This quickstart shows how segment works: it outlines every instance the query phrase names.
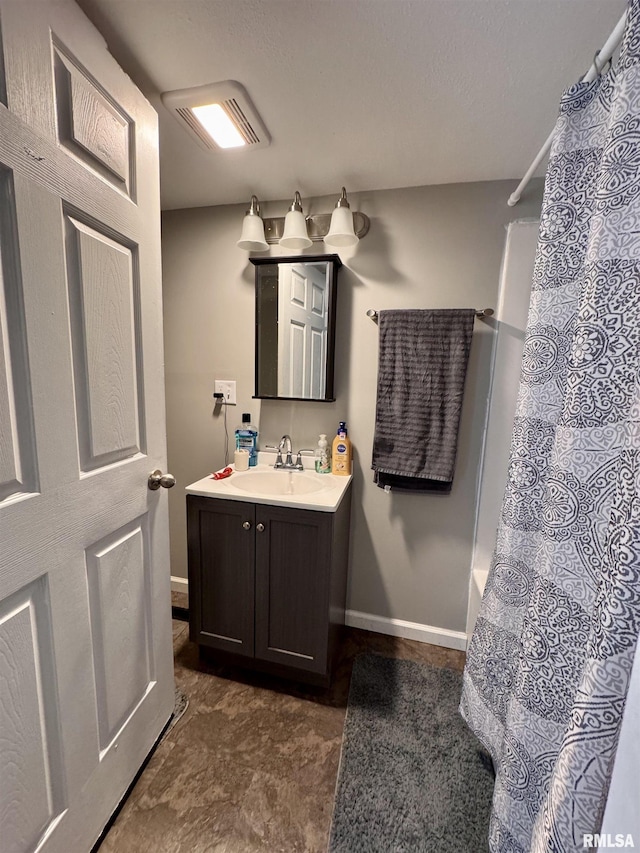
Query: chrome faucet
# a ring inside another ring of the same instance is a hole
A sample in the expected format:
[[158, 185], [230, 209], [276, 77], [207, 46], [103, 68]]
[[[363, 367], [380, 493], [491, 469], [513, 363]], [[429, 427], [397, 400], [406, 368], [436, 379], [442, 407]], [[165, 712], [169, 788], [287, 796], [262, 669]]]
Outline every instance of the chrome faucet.
[[[278, 446], [280, 466], [278, 466], [277, 461], [274, 467], [283, 467], [291, 470], [294, 466], [292, 458], [292, 443], [290, 435], [284, 434], [281, 439]], [[286, 453], [286, 457], [284, 463], [282, 461], [282, 455], [283, 449]]]
[[[273, 467], [278, 470], [299, 471], [305, 470], [302, 460], [302, 453], [305, 452], [313, 453], [315, 451], [308, 449], [302, 449], [297, 452], [295, 464], [293, 460], [292, 442], [290, 436], [285, 433], [282, 437], [277, 447], [273, 445], [265, 445], [266, 449], [277, 450], [276, 460]], [[283, 462], [283, 450], [286, 454], [285, 458]]]
[[[291, 437], [285, 433], [282, 437], [277, 448], [277, 453], [276, 460], [274, 464], [274, 469], [287, 470], [303, 470], [301, 455], [299, 451], [295, 464], [292, 457], [292, 444]], [[286, 455], [283, 462], [283, 450]]]

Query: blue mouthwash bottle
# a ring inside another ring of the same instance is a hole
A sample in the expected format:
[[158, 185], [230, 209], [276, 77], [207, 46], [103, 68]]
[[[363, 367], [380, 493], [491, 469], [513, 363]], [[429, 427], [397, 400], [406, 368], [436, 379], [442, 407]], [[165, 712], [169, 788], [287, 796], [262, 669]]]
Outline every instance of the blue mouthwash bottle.
[[258, 431], [256, 427], [251, 424], [251, 417], [250, 413], [243, 413], [242, 418], [242, 423], [235, 431], [236, 449], [244, 449], [249, 451], [249, 466], [253, 467], [257, 465], [257, 445]]

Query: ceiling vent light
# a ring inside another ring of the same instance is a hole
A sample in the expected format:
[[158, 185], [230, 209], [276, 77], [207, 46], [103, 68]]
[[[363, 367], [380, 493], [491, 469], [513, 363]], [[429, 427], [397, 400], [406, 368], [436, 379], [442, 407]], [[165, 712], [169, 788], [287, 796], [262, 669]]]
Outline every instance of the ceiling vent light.
[[203, 148], [208, 151], [235, 149], [253, 149], [269, 147], [270, 137], [260, 117], [254, 107], [244, 87], [235, 81], [225, 81], [193, 88], [177, 90], [163, 93], [161, 97], [164, 105], [174, 116], [179, 123], [197, 142]]

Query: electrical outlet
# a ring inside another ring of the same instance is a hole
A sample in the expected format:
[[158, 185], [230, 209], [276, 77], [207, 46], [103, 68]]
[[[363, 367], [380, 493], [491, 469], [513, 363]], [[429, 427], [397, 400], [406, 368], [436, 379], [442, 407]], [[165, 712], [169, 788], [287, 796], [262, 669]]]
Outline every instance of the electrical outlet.
[[214, 385], [214, 393], [223, 393], [223, 403], [227, 405], [236, 405], [236, 381], [224, 380], [215, 380]]

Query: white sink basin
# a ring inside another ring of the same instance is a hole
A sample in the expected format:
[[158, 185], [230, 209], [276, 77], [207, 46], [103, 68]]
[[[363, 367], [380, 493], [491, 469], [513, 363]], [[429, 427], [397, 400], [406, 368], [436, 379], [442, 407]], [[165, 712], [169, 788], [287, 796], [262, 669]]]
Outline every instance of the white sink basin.
[[318, 475], [314, 473], [310, 474], [303, 471], [272, 471], [248, 472], [236, 472], [233, 476], [233, 486], [242, 491], [254, 494], [267, 495], [301, 495], [315, 493], [328, 487], [317, 479]]
[[[186, 487], [187, 493], [207, 497], [243, 502], [304, 509], [327, 512], [335, 512], [348, 490], [352, 477], [336, 476], [329, 474], [317, 474], [311, 466], [302, 471], [290, 471], [274, 470], [275, 454], [259, 452], [258, 465], [248, 471], [234, 471], [230, 477], [215, 481], [210, 474]], [[304, 462], [312, 466], [314, 460], [305, 458]]]

